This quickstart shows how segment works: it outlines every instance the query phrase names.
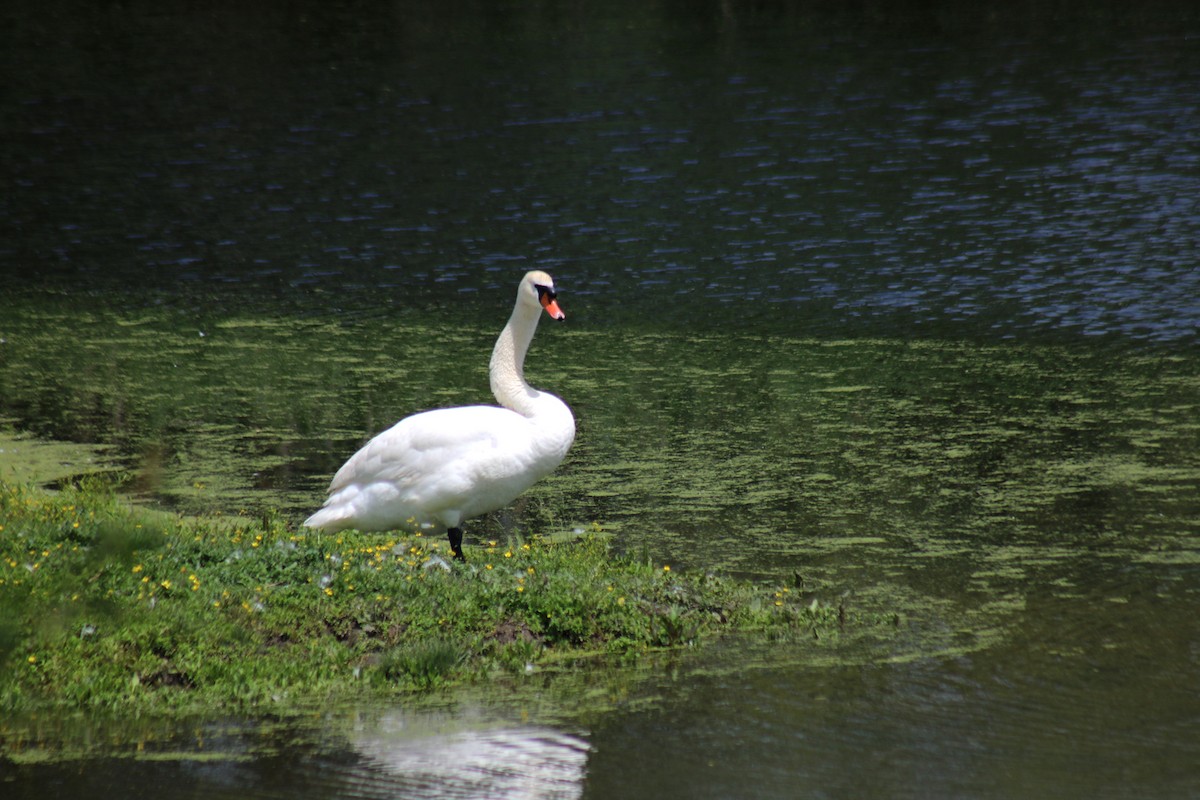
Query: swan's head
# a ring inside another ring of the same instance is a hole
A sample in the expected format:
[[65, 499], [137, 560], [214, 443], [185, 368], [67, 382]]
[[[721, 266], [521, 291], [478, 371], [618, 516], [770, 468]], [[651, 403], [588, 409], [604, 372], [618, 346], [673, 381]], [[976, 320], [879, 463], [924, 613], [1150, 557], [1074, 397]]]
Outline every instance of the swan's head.
[[519, 301], [532, 300], [536, 302], [555, 320], [565, 320], [565, 315], [557, 304], [553, 280], [548, 273], [541, 271], [530, 271], [524, 277], [520, 286]]

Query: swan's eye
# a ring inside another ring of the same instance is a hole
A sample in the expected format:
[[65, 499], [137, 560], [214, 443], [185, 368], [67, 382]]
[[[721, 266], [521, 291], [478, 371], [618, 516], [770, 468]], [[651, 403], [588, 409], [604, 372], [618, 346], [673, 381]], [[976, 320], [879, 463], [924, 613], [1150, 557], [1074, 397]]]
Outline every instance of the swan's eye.
[[554, 289], [539, 284], [535, 284], [539, 299], [543, 304], [556, 299], [557, 295]]

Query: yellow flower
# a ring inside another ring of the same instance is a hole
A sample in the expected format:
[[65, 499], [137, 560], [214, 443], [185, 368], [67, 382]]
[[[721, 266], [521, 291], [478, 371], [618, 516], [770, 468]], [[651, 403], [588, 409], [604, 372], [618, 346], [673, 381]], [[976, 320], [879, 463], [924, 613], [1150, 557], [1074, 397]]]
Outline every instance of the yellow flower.
[[132, 571], [135, 573], [140, 573], [143, 569], [143, 565], [139, 564], [133, 566]]
[[517, 588], [517, 592], [519, 593], [523, 593], [526, 587], [522, 586], [518, 586]]
[[509, 551], [504, 552], [504, 557], [506, 558], [510, 558], [514, 555], [513, 554], [510, 549]]
[[663, 572], [670, 572], [670, 566], [668, 565], [664, 565], [662, 569], [663, 569]]
[[333, 595], [333, 591], [331, 588], [327, 587], [324, 589], [324, 593], [328, 596], [332, 596]]
[[36, 655], [30, 655], [28, 658], [28, 663], [33, 664], [37, 663], [37, 659]]
[[161, 587], [166, 590], [170, 590], [172, 585], [171, 581], [165, 579], [160, 582]]

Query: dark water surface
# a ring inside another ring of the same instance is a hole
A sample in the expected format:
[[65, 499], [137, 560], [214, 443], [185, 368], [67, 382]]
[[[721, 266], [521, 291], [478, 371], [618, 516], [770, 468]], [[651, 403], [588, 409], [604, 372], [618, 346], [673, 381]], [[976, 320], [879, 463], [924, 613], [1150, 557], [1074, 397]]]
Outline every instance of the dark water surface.
[[163, 7], [137, 3], [82, 10], [65, 3], [3, 12], [0, 40], [0, 420], [46, 439], [104, 444], [141, 499], [194, 513], [277, 512], [297, 521], [319, 504], [328, 475], [367, 437], [416, 409], [487, 401], [486, 360], [525, 269], [554, 273], [568, 321], [542, 327], [527, 364], [530, 381], [564, 396], [579, 418], [578, 442], [562, 468], [509, 511], [474, 525], [467, 537], [604, 524], [619, 546], [679, 566], [783, 580], [823, 601], [899, 613], [899, 628], [876, 642], [826, 643], [790, 652], [735, 641], [703, 656], [668, 657], [598, 685], [581, 708], [529, 697], [572, 695], [552, 685], [434, 710], [360, 709], [293, 726], [203, 721], [185, 730], [47, 720], [45, 740], [68, 739], [78, 759], [0, 768], [4, 795], [89, 797], [120, 793], [311, 797], [1200, 797], [1200, 369], [1200, 16], [1185, 3], [1016, 5], [988, 10], [936, 5], [599, 3], [388, 3]]

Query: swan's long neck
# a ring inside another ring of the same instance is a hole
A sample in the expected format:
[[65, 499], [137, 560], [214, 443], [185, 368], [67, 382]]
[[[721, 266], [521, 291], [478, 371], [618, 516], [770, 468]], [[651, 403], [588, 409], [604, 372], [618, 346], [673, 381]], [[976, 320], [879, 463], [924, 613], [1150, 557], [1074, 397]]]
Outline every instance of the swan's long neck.
[[498, 338], [494, 348], [489, 367], [491, 390], [501, 405], [525, 416], [533, 416], [535, 408], [535, 401], [539, 395], [538, 391], [527, 384], [523, 375], [523, 366], [526, 354], [535, 332], [541, 311], [538, 306], [518, 302], [508, 322]]

